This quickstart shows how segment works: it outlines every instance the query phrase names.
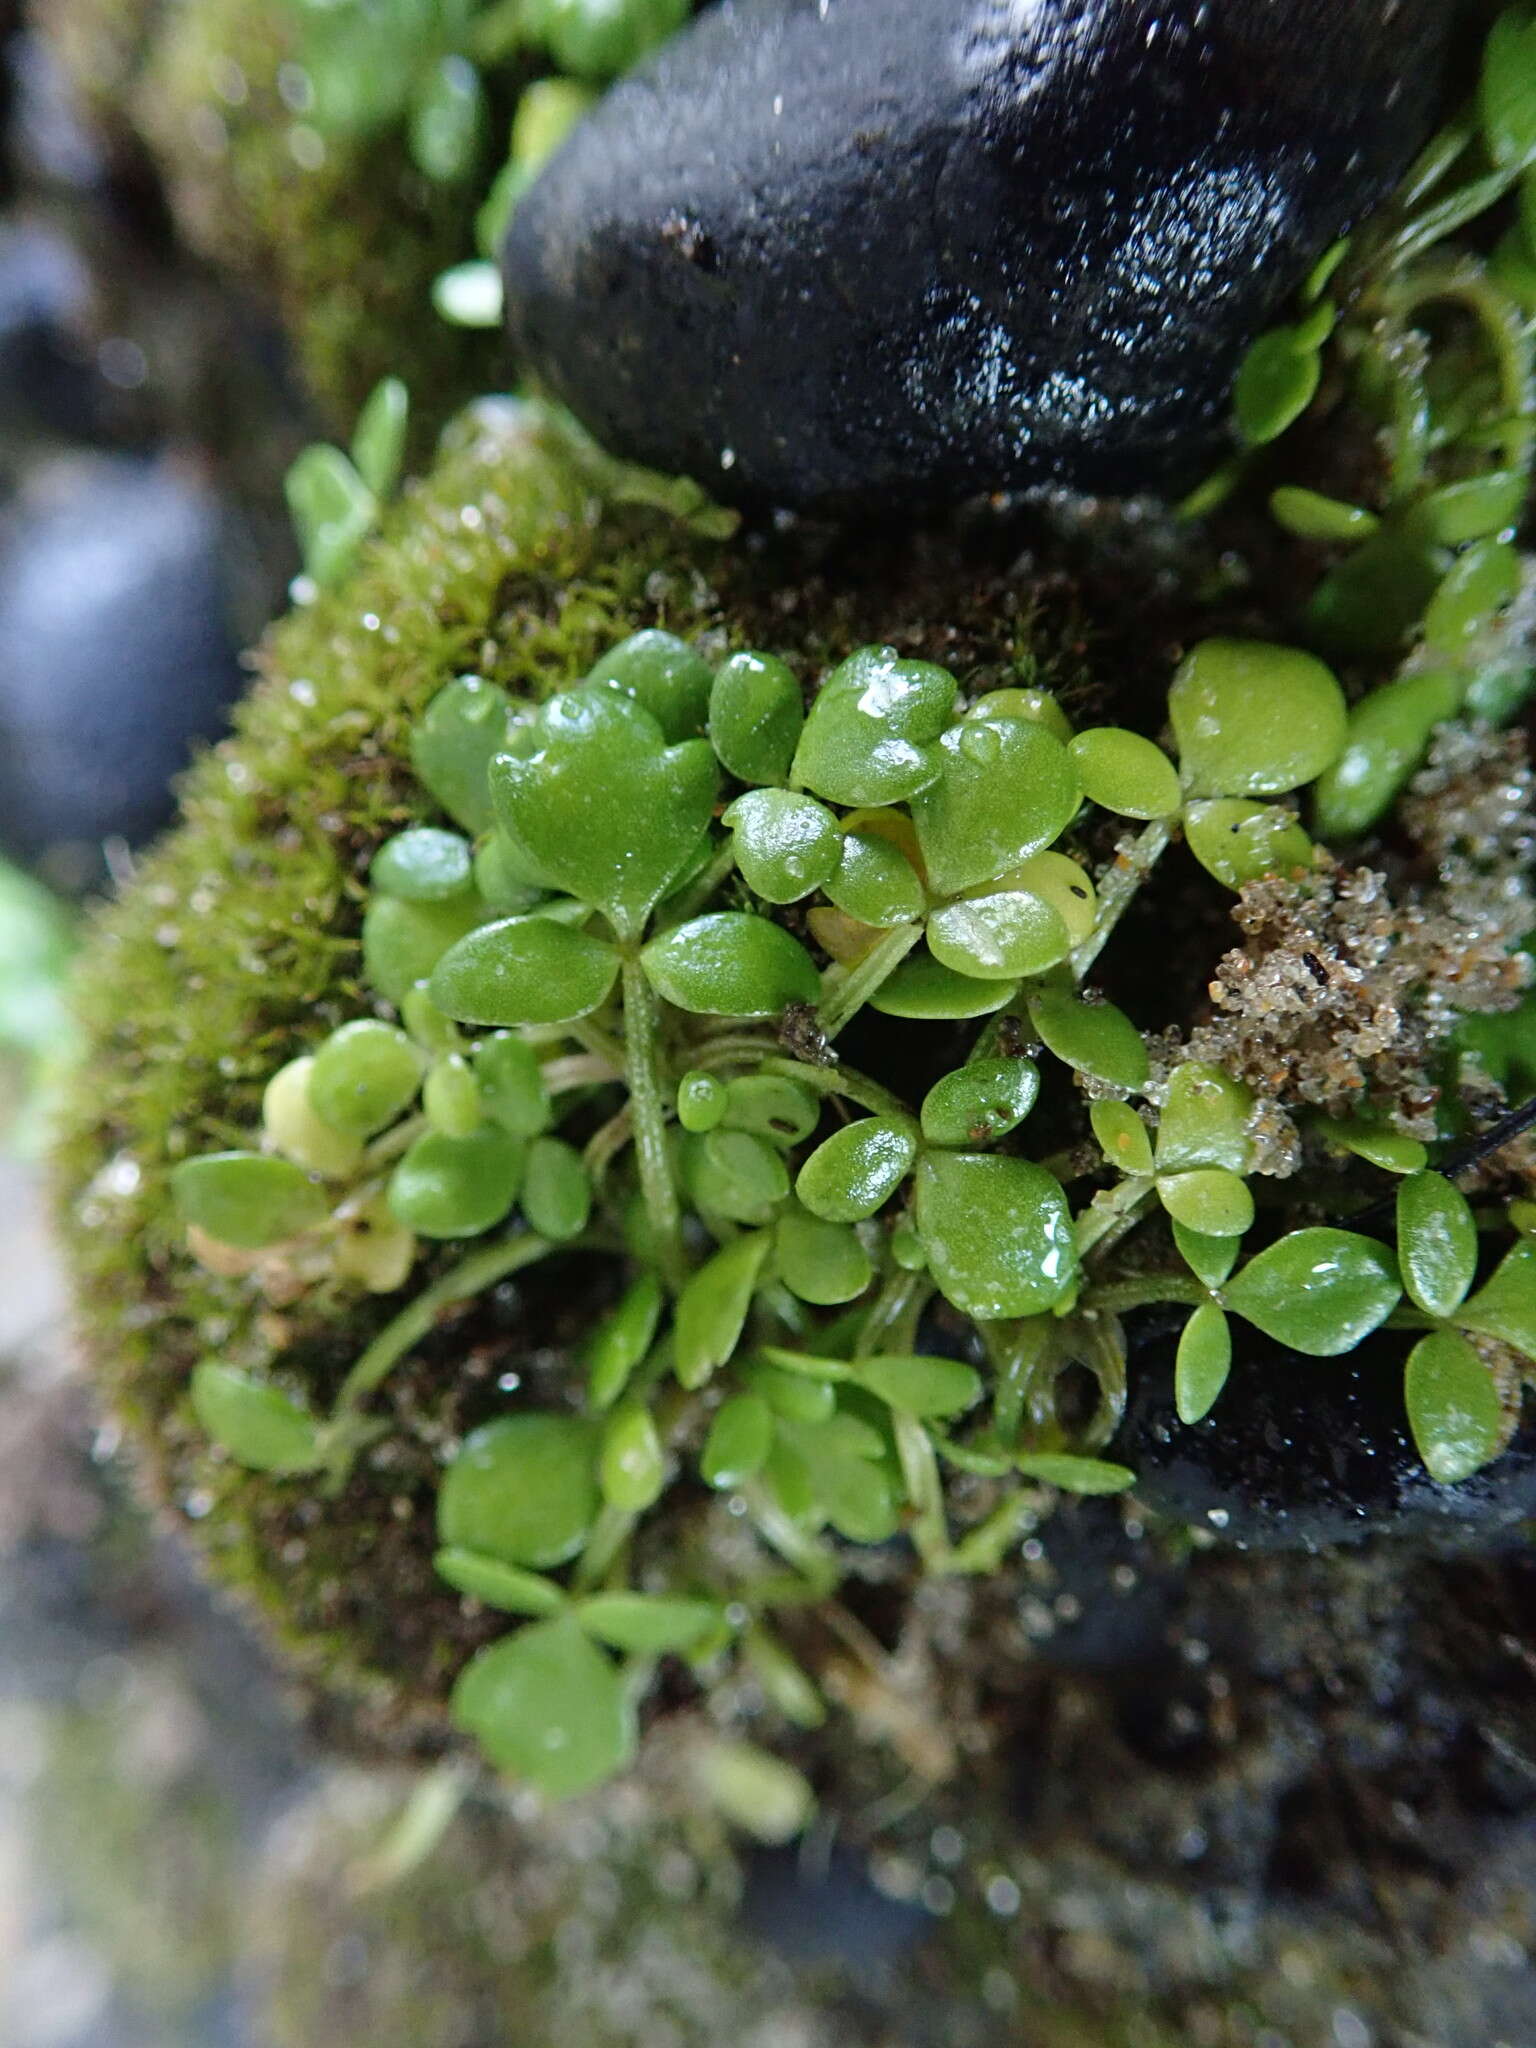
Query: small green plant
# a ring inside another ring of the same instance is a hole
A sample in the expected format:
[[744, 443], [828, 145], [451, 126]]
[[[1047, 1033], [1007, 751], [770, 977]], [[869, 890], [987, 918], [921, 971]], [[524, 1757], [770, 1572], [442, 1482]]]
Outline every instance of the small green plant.
[[[1135, 1483], [1113, 1453], [1146, 1311], [1183, 1316], [1174, 1399], [1185, 1425], [1220, 1429], [1226, 1380], [1253, 1330], [1297, 1355], [1342, 1360], [1379, 1330], [1401, 1338], [1405, 1413], [1431, 1477], [1458, 1484], [1506, 1446], [1536, 1357], [1533, 1204], [1478, 1173], [1470, 1091], [1515, 1093], [1536, 1078], [1529, 770], [1504, 725], [1530, 695], [1528, 562], [1515, 545], [1536, 424], [1531, 340], [1501, 254], [1444, 256], [1441, 239], [1501, 202], [1524, 169], [1497, 31], [1481, 105], [1433, 148], [1397, 203], [1319, 267], [1286, 331], [1257, 345], [1236, 396], [1248, 452], [1218, 488], [1258, 492], [1278, 573], [1272, 638], [1192, 633], [1133, 729], [1084, 721], [1021, 670], [971, 676], [873, 644], [803, 667], [771, 648], [640, 631], [522, 697], [424, 654], [436, 690], [385, 768], [414, 778], [347, 874], [366, 874], [361, 983], [284, 1022], [256, 1133], [175, 1164], [170, 1187], [196, 1258], [267, 1297], [279, 1336], [197, 1365], [192, 1408], [233, 1464], [333, 1498], [387, 1445], [378, 1395], [444, 1315], [537, 1268], [589, 1314], [581, 1352], [448, 1442], [435, 1519], [439, 1577], [512, 1624], [462, 1668], [453, 1712], [493, 1759], [551, 1794], [579, 1791], [627, 1761], [664, 1656], [709, 1685], [740, 1671], [796, 1725], [815, 1727], [828, 1705], [787, 1647], [788, 1621], [899, 1542], [930, 1579], [999, 1570], [1054, 1489], [1109, 1494]], [[1216, 965], [1200, 1018], [1170, 1024], [1148, 904], [1228, 908], [1245, 941]], [[313, 1293], [333, 1331], [361, 1291], [401, 1302], [334, 1383], [283, 1357], [281, 1312]], [[696, 493], [632, 478], [611, 497], [697, 513]], [[348, 535], [333, 451], [310, 519]], [[1333, 493], [1324, 442], [1356, 488]], [[362, 445], [349, 466], [380, 497]]]
[[399, 484], [410, 420], [409, 393], [400, 378], [386, 377], [375, 388], [360, 414], [348, 452], [326, 442], [306, 447], [288, 471], [284, 489], [303, 559], [306, 595], [338, 582], [353, 564], [360, 545], [376, 525], [382, 507]]
[[[403, 1310], [358, 1360], [328, 1415], [316, 1415], [278, 1386], [208, 1361], [193, 1385], [199, 1417], [233, 1457], [264, 1471], [340, 1478], [373, 1431], [365, 1404], [438, 1310], [562, 1250], [628, 1269], [628, 1292], [592, 1337], [586, 1386], [565, 1410], [510, 1412], [465, 1440], [439, 1498], [440, 1570], [458, 1588], [524, 1619], [460, 1679], [455, 1710], [493, 1756], [554, 1791], [572, 1790], [625, 1760], [648, 1664], [664, 1651], [705, 1662], [840, 1577], [838, 1543], [884, 1544], [904, 1530], [935, 1574], [993, 1568], [1045, 1483], [1094, 1492], [1129, 1485], [1133, 1474], [1097, 1456], [1120, 1418], [1129, 1364], [1122, 1317], [1157, 1302], [1192, 1308], [1179, 1360], [1179, 1407], [1195, 1420], [1219, 1395], [1235, 1317], [1310, 1356], [1342, 1355], [1389, 1320], [1426, 1331], [1408, 1364], [1410, 1411], [1436, 1476], [1461, 1477], [1500, 1448], [1505, 1415], [1476, 1337], [1536, 1353], [1536, 1257], [1520, 1242], [1475, 1292], [1479, 1237], [1465, 1199], [1428, 1169], [1402, 1181], [1397, 1244], [1341, 1227], [1273, 1228], [1251, 1257], [1254, 1094], [1216, 1065], [1184, 1058], [1156, 1082], [1143, 1034], [1086, 981], [1133, 892], [1194, 806], [1281, 796], [1329, 771], [1346, 739], [1344, 697], [1321, 663], [1283, 647], [1210, 641], [1190, 651], [1169, 692], [1177, 755], [1114, 728], [1068, 733], [1059, 705], [1015, 690], [964, 700], [950, 672], [871, 646], [828, 674], [809, 706], [781, 660], [749, 649], [712, 668], [672, 635], [647, 630], [614, 647], [583, 680], [536, 706], [465, 676], [432, 700], [411, 741], [415, 773], [454, 826], [412, 825], [374, 854], [362, 944], [372, 990], [396, 1014], [346, 1022], [272, 1077], [260, 1147], [186, 1160], [172, 1186], [198, 1252], [221, 1271], [266, 1270], [282, 1291], [330, 1280], [391, 1292], [408, 1284], [418, 1240], [487, 1240]], [[686, 1468], [743, 1509], [792, 1580], [632, 1589], [623, 1562], [636, 1526]], [[1089, 804], [1140, 821], [1135, 850], [1098, 879], [1059, 845]], [[1096, 1375], [1098, 1411], [1074, 1427], [1056, 1412], [1056, 1378], [1073, 1364]], [[1294, 822], [1250, 840], [1303, 884], [1315, 852]], [[971, 1360], [925, 1355], [927, 1319], [940, 1301], [965, 1320]], [[1179, 1259], [1126, 1265], [1115, 1248], [1162, 1211]], [[872, 1013], [883, 1078], [850, 1065], [837, 1041]], [[1058, 1142], [1083, 1095], [1102, 1164]], [[957, 1506], [944, 1473], [992, 1481], [985, 1514]], [[1247, 851], [1204, 863], [1229, 884], [1261, 866]], [[940, 1077], [910, 1100], [899, 1075], [937, 1062]], [[1030, 1144], [1044, 1094], [1055, 1143]]]

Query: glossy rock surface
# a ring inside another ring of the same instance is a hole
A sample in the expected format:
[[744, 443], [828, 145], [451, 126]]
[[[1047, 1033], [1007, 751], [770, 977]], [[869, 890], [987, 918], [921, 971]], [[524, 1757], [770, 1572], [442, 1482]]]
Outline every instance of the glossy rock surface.
[[1172, 1402], [1177, 1324], [1146, 1336], [1133, 1353], [1131, 1406], [1115, 1450], [1137, 1473], [1136, 1497], [1155, 1512], [1211, 1530], [1225, 1541], [1266, 1549], [1317, 1548], [1372, 1535], [1399, 1535], [1493, 1549], [1515, 1538], [1519, 1523], [1536, 1516], [1536, 1426], [1529, 1418], [1504, 1455], [1459, 1486], [1439, 1485], [1425, 1471], [1409, 1435], [1401, 1391], [1406, 1338], [1385, 1332], [1345, 1359], [1299, 1357], [1240, 1324], [1232, 1373], [1211, 1415], [1194, 1427], [1180, 1424]]
[[725, 0], [603, 100], [518, 207], [504, 248], [511, 330], [517, 350], [616, 452], [696, 476], [721, 497], [800, 504], [900, 491], [935, 499], [1047, 479], [1111, 491], [1180, 483], [1208, 458], [1241, 353], [1327, 244], [1390, 188], [1422, 139], [1439, 94], [1451, 0], [748, 0]]
[[0, 850], [67, 887], [94, 880], [102, 842], [115, 837], [136, 845], [166, 822], [172, 807], [170, 780], [188, 764], [195, 743], [218, 736], [242, 679], [231, 631], [220, 505], [194, 477], [139, 458], [85, 455], [60, 459], [36, 473], [0, 532]]

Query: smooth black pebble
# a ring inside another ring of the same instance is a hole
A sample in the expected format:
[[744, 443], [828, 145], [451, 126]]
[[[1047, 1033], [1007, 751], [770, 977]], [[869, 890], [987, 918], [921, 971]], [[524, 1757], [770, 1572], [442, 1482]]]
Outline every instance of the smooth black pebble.
[[70, 888], [95, 880], [106, 839], [139, 843], [166, 822], [172, 811], [171, 780], [188, 763], [195, 742], [219, 735], [242, 680], [229, 614], [222, 511], [209, 491], [168, 465], [124, 457], [68, 457], [33, 475], [9, 528], [0, 528], [0, 851]]
[[547, 167], [515, 213], [503, 251], [511, 338], [525, 360], [615, 453], [699, 478], [716, 496], [789, 505], [860, 500], [890, 508], [1048, 480], [1110, 491], [1181, 486], [1211, 457], [1244, 346], [1279, 310], [1319, 252], [1389, 190], [1424, 138], [1440, 97], [1453, 0], [724, 0], [606, 97]]
[[1490, 1465], [1457, 1486], [1431, 1480], [1411, 1440], [1401, 1391], [1409, 1336], [1383, 1331], [1343, 1359], [1300, 1357], [1238, 1323], [1232, 1373], [1209, 1417], [1195, 1426], [1181, 1424], [1172, 1403], [1177, 1323], [1152, 1320], [1132, 1335], [1131, 1404], [1112, 1453], [1137, 1472], [1136, 1499], [1156, 1512], [1206, 1529], [1231, 1542], [1262, 1549], [1311, 1549], [1376, 1534], [1443, 1539], [1453, 1547], [1500, 1547], [1536, 1514], [1536, 1418], [1528, 1417], [1509, 1449]]

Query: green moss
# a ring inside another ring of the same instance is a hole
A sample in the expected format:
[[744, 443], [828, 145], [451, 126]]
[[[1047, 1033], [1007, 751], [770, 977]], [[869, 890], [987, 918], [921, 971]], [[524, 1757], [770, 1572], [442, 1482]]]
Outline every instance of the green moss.
[[[120, 133], [126, 124], [147, 146], [164, 181], [177, 226], [190, 245], [278, 304], [307, 382], [334, 428], [348, 428], [376, 380], [388, 372], [405, 376], [416, 400], [419, 430], [434, 430], [457, 404], [495, 380], [499, 362], [495, 337], [449, 326], [432, 311], [429, 288], [438, 272], [471, 254], [481, 180], [438, 185], [412, 167], [398, 128], [369, 139], [323, 138], [284, 102], [278, 73], [294, 61], [301, 11], [280, 0], [63, 0], [40, 10], [39, 21], [98, 119]], [[492, 76], [492, 133], [506, 132], [516, 80]]]

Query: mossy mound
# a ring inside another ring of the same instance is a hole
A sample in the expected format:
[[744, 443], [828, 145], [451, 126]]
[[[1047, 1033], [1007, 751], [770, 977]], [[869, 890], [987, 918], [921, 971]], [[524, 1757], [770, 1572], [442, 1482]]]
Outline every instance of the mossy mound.
[[[162, 180], [177, 227], [187, 244], [279, 307], [304, 378], [332, 429], [346, 430], [380, 376], [401, 374], [416, 397], [419, 426], [434, 429], [459, 403], [496, 381], [496, 338], [447, 324], [434, 312], [429, 293], [437, 273], [473, 254], [473, 221], [484, 181], [435, 182], [413, 167], [398, 127], [370, 137], [323, 136], [303, 119], [295, 77], [303, 8], [243, 0], [51, 0], [36, 9], [37, 26], [60, 56], [94, 120], [121, 143], [146, 148]], [[493, 132], [505, 133], [516, 82], [491, 77]]]
[[[648, 486], [577, 448], [540, 415], [501, 405], [466, 419], [432, 480], [409, 491], [351, 581], [274, 629], [257, 656], [261, 680], [239, 715], [237, 736], [205, 759], [186, 782], [184, 827], [146, 861], [133, 891], [100, 918], [77, 988], [87, 1052], [75, 1078], [58, 1164], [86, 1334], [105, 1395], [127, 1422], [152, 1491], [189, 1527], [220, 1580], [248, 1591], [306, 1672], [357, 1700], [373, 1733], [398, 1741], [437, 1735], [446, 1690], [467, 1652], [495, 1633], [434, 1575], [432, 1514], [442, 1446], [494, 1405], [496, 1377], [513, 1370], [548, 1377], [592, 1306], [565, 1262], [522, 1291], [499, 1290], [472, 1326], [438, 1334], [390, 1384], [392, 1435], [335, 1499], [240, 1472], [212, 1451], [187, 1402], [188, 1375], [202, 1356], [280, 1369], [323, 1400], [390, 1312], [381, 1302], [317, 1293], [278, 1313], [241, 1282], [216, 1279], [193, 1264], [167, 1194], [167, 1173], [181, 1159], [234, 1143], [258, 1118], [263, 1085], [296, 1046], [365, 1007], [359, 940], [365, 874], [374, 848], [421, 809], [405, 759], [409, 724], [448, 679], [467, 669], [533, 696], [585, 671], [605, 646], [653, 623], [710, 645], [773, 643], [817, 667], [876, 635], [1002, 681], [1036, 675], [1030, 589], [996, 568], [1015, 543], [993, 535], [979, 551], [959, 536], [872, 549], [860, 581], [809, 573], [815, 538], [792, 544], [793, 569], [772, 546], [724, 549], [675, 513], [642, 501]], [[427, 1284], [444, 1261], [435, 1253], [412, 1277]]]

